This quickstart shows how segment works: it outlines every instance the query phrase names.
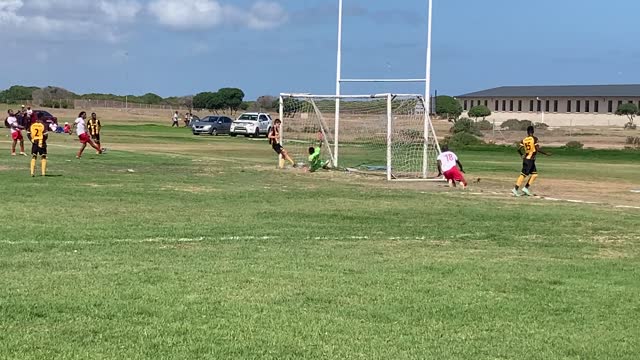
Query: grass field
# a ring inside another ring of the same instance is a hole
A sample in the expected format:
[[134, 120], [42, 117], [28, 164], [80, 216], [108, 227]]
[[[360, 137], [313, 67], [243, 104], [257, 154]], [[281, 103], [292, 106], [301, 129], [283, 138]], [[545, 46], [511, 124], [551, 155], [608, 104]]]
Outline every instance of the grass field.
[[0, 140], [1, 219], [0, 246], [0, 359], [190, 359], [199, 358], [222, 359], [637, 359], [640, 352], [640, 210], [618, 206], [640, 206], [640, 195], [629, 190], [640, 189], [638, 152], [554, 150], [554, 157], [540, 159], [541, 176], [535, 191], [560, 199], [578, 199], [596, 204], [509, 197], [508, 192], [521, 166], [513, 149], [496, 147], [467, 150], [459, 153], [470, 178], [482, 178], [467, 192], [451, 191], [440, 184], [388, 183], [377, 179], [332, 172], [305, 174], [294, 170], [276, 171], [274, 157], [265, 140], [219, 137], [192, 137], [187, 130], [156, 126], [105, 126], [104, 142], [111, 150], [101, 157], [88, 151], [81, 161], [73, 157], [78, 145], [72, 136], [52, 135], [49, 142], [49, 177], [28, 177], [28, 157], [9, 157], [8, 138]]

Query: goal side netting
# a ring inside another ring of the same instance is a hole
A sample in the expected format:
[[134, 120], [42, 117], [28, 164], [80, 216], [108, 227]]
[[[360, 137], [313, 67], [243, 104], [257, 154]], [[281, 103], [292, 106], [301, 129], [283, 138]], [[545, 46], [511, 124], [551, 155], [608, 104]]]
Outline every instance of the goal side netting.
[[280, 94], [281, 143], [297, 163], [304, 163], [309, 155], [309, 147], [321, 146], [321, 157], [335, 168], [367, 174], [384, 176], [388, 179], [412, 179], [433, 180], [437, 178], [437, 156], [440, 152], [438, 141], [429, 116], [425, 112], [426, 108], [424, 98], [420, 95], [396, 95], [392, 94], [335, 96], [331, 95]]

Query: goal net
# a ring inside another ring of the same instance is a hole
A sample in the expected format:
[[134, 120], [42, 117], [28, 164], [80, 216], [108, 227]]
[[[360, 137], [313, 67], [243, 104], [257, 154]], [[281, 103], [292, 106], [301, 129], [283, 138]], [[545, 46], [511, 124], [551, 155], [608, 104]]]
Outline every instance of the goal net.
[[335, 168], [344, 169], [348, 171], [383, 175], [390, 179], [436, 179], [437, 173], [436, 157], [440, 152], [438, 141], [429, 117], [425, 112], [424, 98], [420, 95], [396, 95], [392, 94], [335, 96], [331, 95], [280, 94], [281, 142], [296, 163], [304, 163], [309, 155], [308, 150], [310, 146], [321, 146], [321, 157]]

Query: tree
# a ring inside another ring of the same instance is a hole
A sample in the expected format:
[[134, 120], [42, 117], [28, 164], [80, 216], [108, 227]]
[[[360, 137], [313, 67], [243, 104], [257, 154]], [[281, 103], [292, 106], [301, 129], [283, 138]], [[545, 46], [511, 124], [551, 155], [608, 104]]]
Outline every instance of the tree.
[[193, 107], [197, 109], [209, 109], [208, 104], [208, 103], [211, 98], [213, 94], [212, 92], [202, 92], [200, 93], [199, 93], [193, 97]]
[[441, 95], [436, 98], [436, 114], [440, 116], [446, 117], [450, 121], [455, 122], [459, 118], [463, 111], [462, 107], [458, 101], [451, 96]]
[[220, 93], [221, 92], [213, 92], [215, 93], [210, 93], [210, 94], [207, 100], [206, 107], [208, 109], [216, 113], [217, 114], [219, 110], [221, 110], [229, 107], [224, 98]]
[[163, 100], [163, 98], [156, 94], [152, 93], [148, 93], [142, 96], [136, 98], [140, 103], [147, 104], [160, 104]]
[[14, 104], [20, 101], [31, 100], [33, 99], [32, 94], [35, 90], [38, 90], [38, 87], [29, 87], [14, 85], [8, 89], [0, 92], [0, 103]]
[[[294, 115], [297, 111], [297, 110], [301, 108], [301, 101], [295, 98], [292, 98], [288, 97], [283, 99], [283, 112], [285, 116], [286, 117], [290, 117]], [[279, 105], [279, 99], [278, 101], [278, 107]]]
[[217, 95], [219, 96], [219, 100], [222, 102], [222, 106], [218, 109], [223, 109], [227, 108], [233, 113], [239, 109], [242, 105], [245, 94], [241, 89], [235, 88], [222, 88], [218, 90]]
[[483, 105], [478, 105], [471, 108], [468, 113], [469, 116], [475, 118], [476, 123], [478, 120], [478, 118], [482, 118], [484, 121], [486, 117], [491, 116], [491, 112], [489, 108]]
[[[256, 105], [259, 109], [257, 110], [275, 110], [279, 105], [279, 99], [273, 96], [269, 95], [264, 95], [259, 97], [256, 101]], [[273, 106], [276, 105], [275, 107]]]
[[628, 126], [633, 127], [634, 123], [634, 118], [637, 113], [638, 115], [638, 108], [635, 104], [631, 103], [627, 103], [619, 106], [616, 111], [615, 114], [621, 116], [627, 116], [629, 120]]

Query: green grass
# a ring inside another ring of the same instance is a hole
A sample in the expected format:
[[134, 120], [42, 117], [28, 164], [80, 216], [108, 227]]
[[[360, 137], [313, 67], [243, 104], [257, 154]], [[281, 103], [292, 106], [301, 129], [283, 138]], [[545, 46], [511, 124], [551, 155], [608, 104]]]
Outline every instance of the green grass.
[[[72, 136], [54, 136], [50, 142], [50, 177], [28, 178], [28, 158], [11, 158], [6, 150], [0, 153], [0, 193], [2, 197], [0, 247], [0, 358], [31, 359], [179, 359], [207, 358], [278, 359], [636, 359], [640, 349], [640, 306], [640, 214], [638, 210], [504, 197], [483, 197], [444, 191], [432, 185], [394, 184], [338, 174], [304, 174], [292, 171], [275, 171], [273, 154], [265, 141], [222, 137], [193, 137], [187, 131], [156, 127], [106, 126], [104, 141], [113, 150], [101, 157], [88, 152], [80, 162], [73, 157], [77, 145]], [[554, 150], [554, 157], [540, 159], [547, 179], [605, 180], [613, 186], [638, 180], [638, 158], [623, 152]], [[513, 149], [481, 148], [460, 151], [460, 158], [469, 170], [497, 176], [517, 175], [519, 160]], [[135, 140], [161, 148], [142, 152], [118, 151]]]

